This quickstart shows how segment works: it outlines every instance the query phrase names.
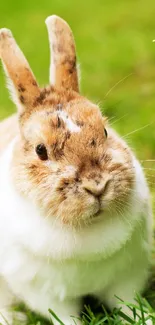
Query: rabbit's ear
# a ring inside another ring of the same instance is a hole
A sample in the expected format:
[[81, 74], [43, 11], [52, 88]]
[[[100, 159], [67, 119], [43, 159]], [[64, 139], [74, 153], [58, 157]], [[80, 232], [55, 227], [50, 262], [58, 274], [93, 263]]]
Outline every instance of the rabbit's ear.
[[67, 23], [58, 16], [53, 15], [46, 19], [46, 23], [48, 31], [50, 47], [51, 54], [50, 77], [50, 83], [57, 87], [61, 87], [62, 86], [66, 88], [66, 89], [70, 89], [74, 90], [78, 92], [79, 91], [78, 78], [76, 62], [76, 54], [74, 38], [71, 30]]
[[0, 30], [0, 57], [2, 61], [4, 68], [6, 74], [8, 78], [8, 87], [10, 91], [13, 100], [17, 106], [20, 114], [23, 114], [26, 109], [32, 109], [34, 101], [38, 98], [40, 94], [40, 90], [38, 86], [35, 78], [32, 72], [26, 59], [17, 44], [10, 31], [10, 30], [4, 28]]

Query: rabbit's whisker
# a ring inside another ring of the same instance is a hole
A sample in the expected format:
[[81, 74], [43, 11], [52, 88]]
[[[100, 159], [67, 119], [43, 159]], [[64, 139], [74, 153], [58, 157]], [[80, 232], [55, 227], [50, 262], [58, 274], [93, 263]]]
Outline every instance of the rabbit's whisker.
[[153, 124], [154, 124], [155, 121], [153, 121], [153, 122], [146, 125], [131, 132], [130, 132], [127, 134], [121, 137], [124, 138], [128, 137], [128, 136], [133, 134], [148, 127]]
[[115, 82], [114, 86], [111, 87], [109, 91], [108, 91], [104, 97], [104, 100], [108, 97], [111, 92], [121, 83], [127, 79], [135, 73], [132, 73], [128, 74], [128, 75], [124, 77], [116, 83]]

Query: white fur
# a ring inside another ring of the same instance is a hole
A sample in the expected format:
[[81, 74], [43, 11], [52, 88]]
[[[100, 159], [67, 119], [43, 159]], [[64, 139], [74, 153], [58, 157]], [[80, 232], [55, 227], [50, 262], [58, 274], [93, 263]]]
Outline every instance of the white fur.
[[57, 221], [41, 216], [36, 207], [18, 194], [15, 190], [10, 177], [10, 169], [12, 153], [14, 143], [13, 141], [0, 159], [0, 196], [1, 200], [0, 217], [0, 273], [3, 278], [2, 283], [7, 282], [8, 288], [2, 291], [0, 297], [0, 305], [8, 295], [8, 290], [12, 290], [12, 300], [14, 295], [26, 302], [29, 307], [47, 316], [49, 308], [53, 309], [66, 325], [73, 323], [68, 315], [78, 315], [80, 308], [79, 298], [86, 294], [95, 294], [111, 306], [117, 305], [115, 294], [128, 301], [133, 299], [133, 293], [143, 287], [147, 277], [152, 221], [149, 200], [149, 194], [142, 170], [138, 162], [133, 157], [136, 174], [135, 191], [132, 198], [130, 211], [125, 216], [104, 216], [102, 220], [95, 223], [84, 229], [74, 230], [61, 225]]
[[51, 85], [55, 85], [56, 77], [56, 68], [54, 63], [52, 62], [51, 61], [50, 68], [50, 79], [49, 77], [50, 81], [49, 79]]
[[70, 132], [80, 132], [81, 130], [79, 126], [77, 126], [67, 114], [65, 111], [58, 111], [58, 113], [59, 117], [63, 120], [67, 127]]
[[25, 107], [24, 106], [19, 99], [18, 92], [9, 76], [7, 69], [4, 63], [5, 62], [2, 62], [4, 71], [6, 76], [6, 84], [10, 94], [10, 96], [12, 100], [18, 108], [21, 113], [24, 112]]

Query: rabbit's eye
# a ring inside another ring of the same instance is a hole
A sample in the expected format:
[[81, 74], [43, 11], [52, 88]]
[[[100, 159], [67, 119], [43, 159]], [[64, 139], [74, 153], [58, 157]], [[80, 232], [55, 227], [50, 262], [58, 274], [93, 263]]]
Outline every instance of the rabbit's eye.
[[48, 159], [47, 150], [44, 144], [39, 144], [38, 146], [37, 144], [36, 151], [37, 154], [41, 160], [47, 160]]
[[106, 129], [104, 128], [105, 137], [107, 138], [108, 134]]

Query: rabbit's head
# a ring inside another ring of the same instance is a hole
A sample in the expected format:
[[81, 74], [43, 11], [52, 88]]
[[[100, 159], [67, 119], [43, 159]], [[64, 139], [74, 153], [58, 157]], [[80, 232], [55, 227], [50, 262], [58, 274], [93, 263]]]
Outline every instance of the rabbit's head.
[[12, 175], [14, 183], [18, 191], [38, 206], [42, 214], [52, 218], [58, 218], [64, 224], [76, 226], [102, 219], [107, 217], [108, 213], [121, 213], [128, 206], [133, 190], [135, 177], [132, 154], [124, 141], [108, 126], [107, 119], [103, 117], [98, 107], [79, 94], [78, 76], [77, 71], [75, 46], [72, 33], [67, 23], [57, 16], [52, 16], [46, 19], [49, 36], [50, 46], [52, 54], [50, 70], [50, 81], [51, 85], [43, 89], [39, 88], [35, 78], [23, 54], [17, 45], [10, 31], [6, 29], [0, 30], [0, 54], [8, 80], [9, 87], [13, 100], [18, 108], [19, 126], [19, 135], [14, 148], [12, 166]]

